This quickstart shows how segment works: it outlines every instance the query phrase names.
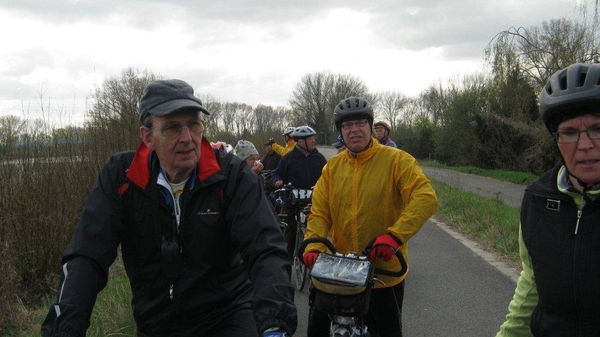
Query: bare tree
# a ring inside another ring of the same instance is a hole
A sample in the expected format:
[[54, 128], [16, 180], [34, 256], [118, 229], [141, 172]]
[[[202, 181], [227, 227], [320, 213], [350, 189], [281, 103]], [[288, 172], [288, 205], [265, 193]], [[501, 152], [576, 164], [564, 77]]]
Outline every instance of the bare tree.
[[88, 124], [93, 139], [96, 143], [97, 149], [112, 152], [135, 148], [139, 143], [139, 120], [138, 103], [147, 85], [159, 77], [146, 70], [142, 71], [132, 68], [128, 68], [122, 71], [121, 77], [112, 77], [105, 80], [100, 87], [96, 87], [90, 98], [92, 106], [88, 112], [89, 120]]
[[0, 157], [4, 160], [13, 159], [18, 157], [17, 151], [17, 146], [21, 138], [26, 131], [26, 121], [18, 116], [12, 115], [0, 116]]
[[521, 27], [512, 27], [505, 31], [498, 33], [492, 40], [485, 49], [485, 56], [492, 68], [492, 73], [497, 77], [507, 77], [513, 70], [518, 70], [535, 85], [536, 89], [541, 88], [549, 76], [554, 72], [572, 63], [579, 62], [592, 62], [598, 59], [598, 43], [595, 39], [595, 32], [592, 26], [563, 18], [543, 22], [541, 27], [533, 27], [528, 29]]
[[273, 127], [275, 118], [275, 114], [273, 106], [268, 106], [260, 104], [254, 109], [254, 113], [256, 120], [255, 127], [256, 125], [256, 132], [260, 134], [269, 132], [270, 134], [274, 130]]
[[244, 135], [243, 137], [247, 138], [246, 135], [251, 134], [254, 129], [255, 117], [252, 106], [248, 105], [244, 103], [241, 104], [235, 103], [238, 104], [235, 113], [235, 122], [238, 141]]
[[221, 108], [221, 104], [218, 99], [213, 96], [209, 94], [204, 95], [200, 95], [199, 97], [202, 101], [203, 105], [210, 113], [210, 115], [201, 114], [207, 125], [207, 130], [215, 131], [219, 131], [219, 127], [218, 122]]
[[388, 121], [392, 129], [394, 131], [401, 122], [405, 108], [408, 106], [409, 100], [406, 96], [399, 92], [387, 91], [378, 95], [378, 99], [376, 105], [376, 109], [378, 113], [384, 120]]
[[294, 89], [290, 103], [293, 113], [293, 122], [298, 125], [309, 125], [315, 128], [322, 144], [334, 138], [333, 112], [336, 104], [343, 99], [350, 96], [362, 96], [366, 98], [372, 98], [372, 96], [368, 96], [368, 89], [361, 79], [350, 75], [334, 74], [327, 72], [319, 72], [304, 76]]

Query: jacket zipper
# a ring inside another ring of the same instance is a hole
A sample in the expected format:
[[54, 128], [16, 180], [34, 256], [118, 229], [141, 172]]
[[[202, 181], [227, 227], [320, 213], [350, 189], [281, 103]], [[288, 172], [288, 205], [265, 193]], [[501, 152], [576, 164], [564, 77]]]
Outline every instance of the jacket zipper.
[[573, 267], [572, 265], [573, 270], [572, 281], [573, 293], [572, 295], [575, 309], [577, 314], [579, 330], [578, 328], [578, 336], [581, 336], [581, 318], [578, 305], [576, 285], [577, 283], [576, 277], [577, 279], [576, 273], [577, 267], [576, 269], [577, 259], [576, 253], [578, 250], [579, 243], [578, 230], [579, 226], [582, 215], [582, 210], [577, 210], [577, 220], [574, 234], [575, 234], [573, 250]]
[[582, 210], [578, 210], [577, 215], [577, 220], [574, 234], [577, 235], [580, 222], [580, 221], [582, 214]]
[[[179, 265], [181, 266], [182, 262], [181, 261], [183, 249], [182, 244], [181, 235], [183, 230], [182, 225], [181, 219], [183, 218], [183, 209], [181, 206], [181, 202], [182, 196], [185, 188], [176, 198], [171, 191], [171, 195], [174, 201], [173, 210], [173, 214], [175, 218], [174, 225], [174, 238], [178, 244], [179, 252], [178, 250], [179, 258]], [[174, 298], [174, 287], [175, 279], [171, 279], [171, 283], [169, 287], [169, 298], [172, 299]]]

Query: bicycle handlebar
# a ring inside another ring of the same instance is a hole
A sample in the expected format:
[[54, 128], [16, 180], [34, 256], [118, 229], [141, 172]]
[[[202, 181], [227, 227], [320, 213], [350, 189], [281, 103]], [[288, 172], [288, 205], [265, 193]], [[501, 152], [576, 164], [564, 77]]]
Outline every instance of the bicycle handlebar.
[[[394, 255], [398, 260], [402, 268], [398, 271], [393, 271], [376, 267], [374, 269], [374, 273], [394, 277], [400, 277], [406, 274], [408, 270], [407, 263], [401, 251], [397, 249], [394, 253]], [[325, 244], [330, 251], [335, 255], [337, 251], [331, 242], [326, 238], [318, 237], [304, 239], [299, 247], [296, 255], [301, 261], [303, 263], [302, 257], [306, 248], [308, 244], [313, 243], [320, 243]], [[369, 256], [369, 253], [373, 246], [375, 238], [368, 243], [363, 252], [363, 256]]]
[[283, 184], [281, 187], [274, 191], [275, 193], [287, 191], [285, 190], [312, 190], [314, 186], [308, 189], [303, 189], [295, 187], [291, 183]]

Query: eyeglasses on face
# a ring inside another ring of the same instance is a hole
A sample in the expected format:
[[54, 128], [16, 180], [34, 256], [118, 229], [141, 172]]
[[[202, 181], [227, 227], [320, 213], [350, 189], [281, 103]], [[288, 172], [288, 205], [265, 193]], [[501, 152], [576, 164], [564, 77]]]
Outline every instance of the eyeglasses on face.
[[[169, 123], [161, 127], [160, 126], [160, 131], [163, 136], [168, 139], [173, 139], [177, 137], [181, 134], [184, 125], [177, 123]], [[204, 122], [199, 119], [195, 119], [187, 122], [185, 125], [188, 129], [191, 135], [198, 135], [202, 134], [205, 128]]]
[[365, 119], [363, 120], [353, 121], [349, 122], [345, 122], [341, 124], [341, 128], [344, 130], [350, 130], [353, 126], [362, 127], [366, 126], [368, 123], [369, 122]]
[[600, 125], [595, 125], [587, 129], [580, 131], [575, 129], [570, 129], [559, 131], [554, 133], [554, 137], [557, 143], [562, 144], [571, 143], [575, 143], [579, 141], [581, 133], [586, 133], [589, 139], [596, 140], [600, 139]]

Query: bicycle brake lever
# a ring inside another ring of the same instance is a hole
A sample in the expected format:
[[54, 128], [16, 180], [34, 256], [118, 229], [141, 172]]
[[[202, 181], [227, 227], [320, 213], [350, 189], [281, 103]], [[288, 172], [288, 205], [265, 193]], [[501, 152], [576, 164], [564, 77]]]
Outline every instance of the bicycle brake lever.
[[380, 283], [382, 286], [385, 286], [385, 282], [384, 282], [380, 279], [376, 277], [372, 279], [374, 280], [372, 281]]

